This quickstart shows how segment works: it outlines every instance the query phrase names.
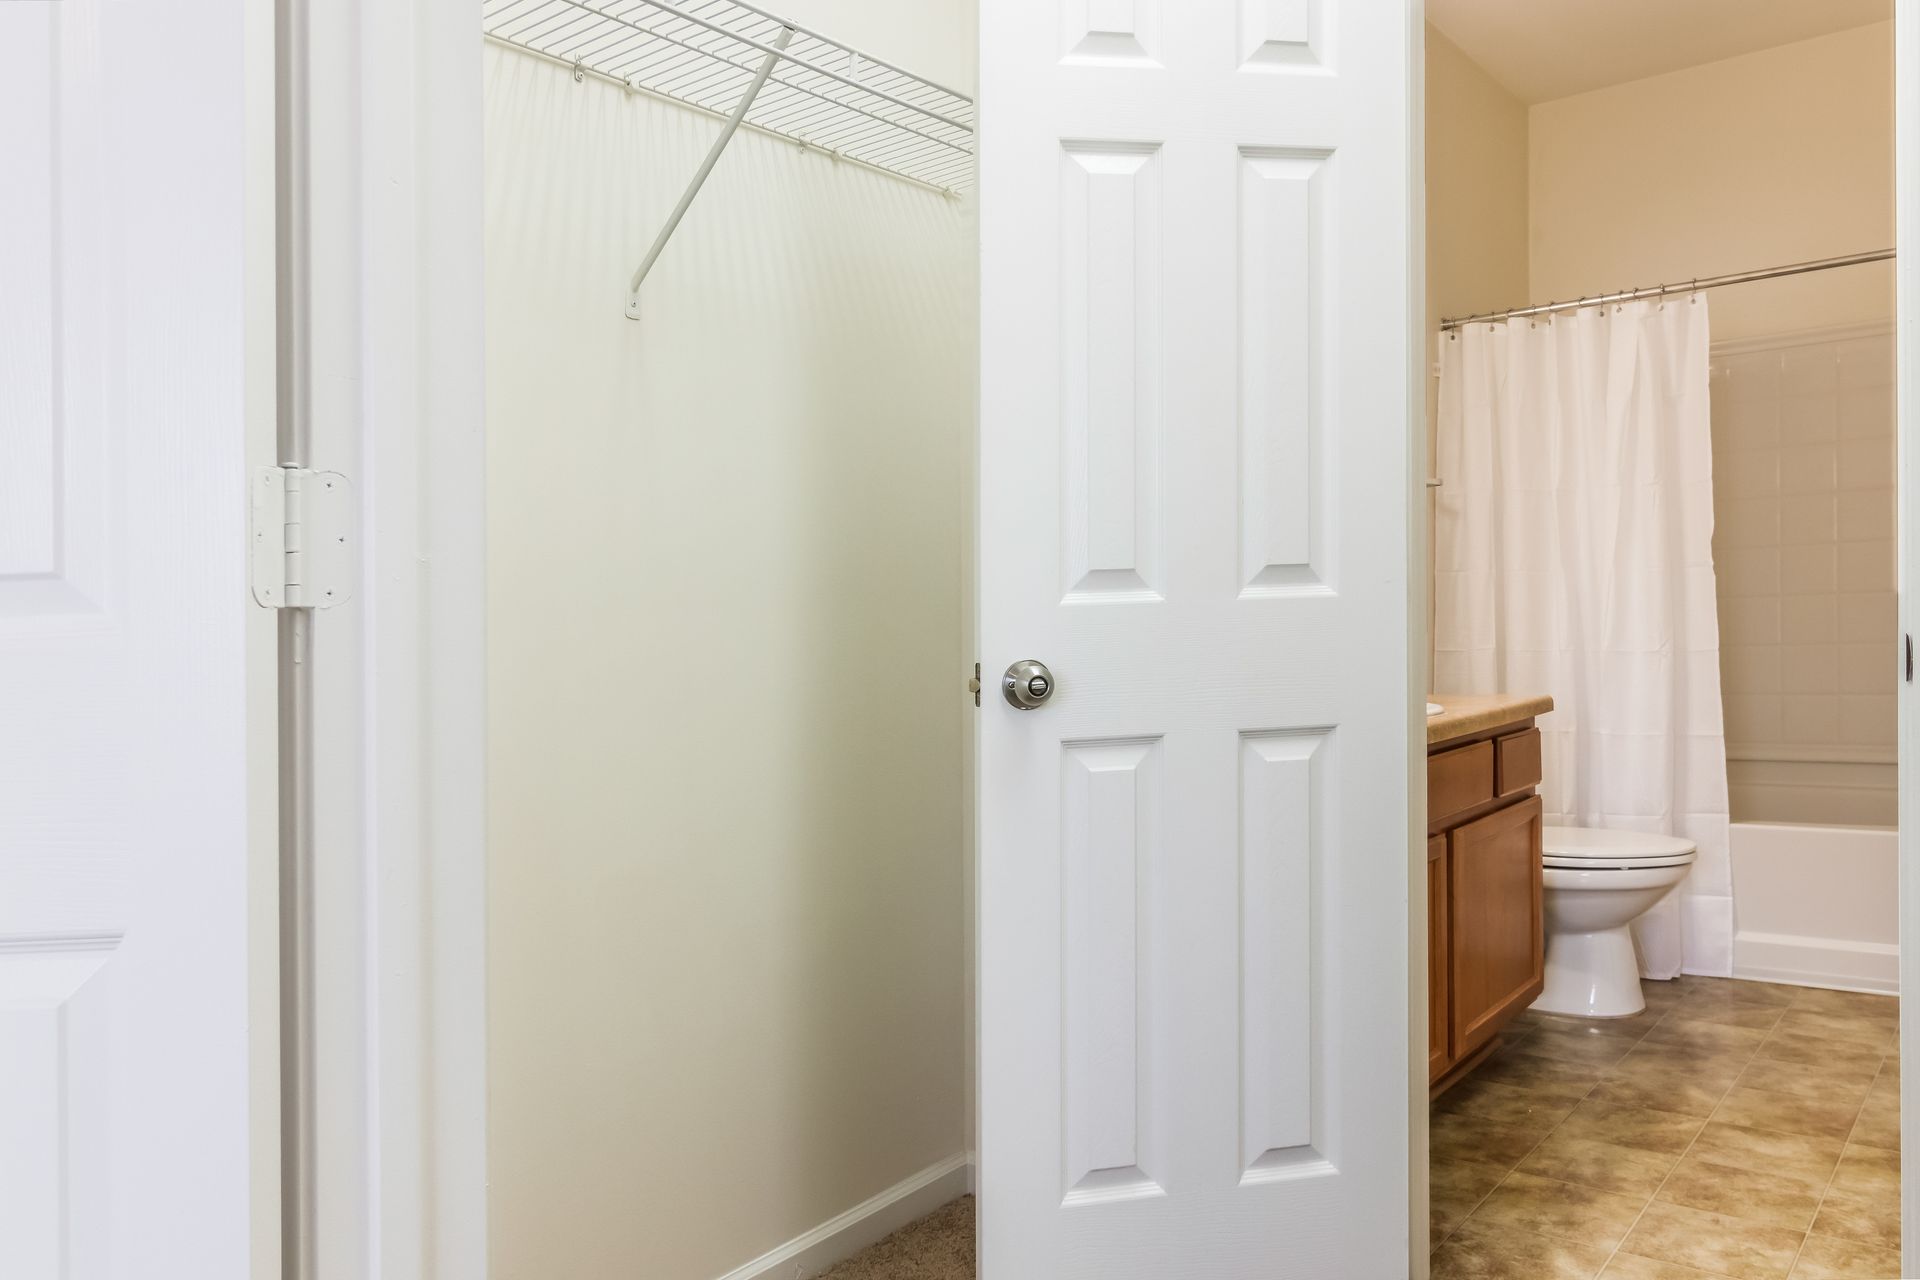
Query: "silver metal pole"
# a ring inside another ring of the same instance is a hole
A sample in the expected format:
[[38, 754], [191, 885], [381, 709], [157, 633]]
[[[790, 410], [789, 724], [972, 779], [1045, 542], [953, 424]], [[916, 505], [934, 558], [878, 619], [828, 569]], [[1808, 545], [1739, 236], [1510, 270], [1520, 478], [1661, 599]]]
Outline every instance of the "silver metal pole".
[[[282, 1280], [317, 1280], [319, 1273], [318, 1228], [313, 865], [311, 608], [278, 609], [279, 885], [279, 951], [280, 1201]], [[310, 235], [308, 213], [310, 148], [306, 128], [309, 81], [307, 62], [309, 0], [275, 0], [276, 111], [276, 301], [277, 463], [286, 468], [310, 466], [311, 426], [307, 354], [310, 336], [303, 309], [308, 295]]]
[[647, 254], [630, 281], [627, 314], [634, 317], [640, 287], [743, 120], [795, 32], [792, 27], [783, 27], [752, 81]]
[[1556, 302], [1443, 320], [1441, 330], [1451, 330], [1469, 324], [1521, 318], [1603, 304], [1667, 296], [1812, 272], [1895, 259], [1896, 249], [1881, 250], [1808, 261], [1769, 268], [1587, 297], [1566, 302]]

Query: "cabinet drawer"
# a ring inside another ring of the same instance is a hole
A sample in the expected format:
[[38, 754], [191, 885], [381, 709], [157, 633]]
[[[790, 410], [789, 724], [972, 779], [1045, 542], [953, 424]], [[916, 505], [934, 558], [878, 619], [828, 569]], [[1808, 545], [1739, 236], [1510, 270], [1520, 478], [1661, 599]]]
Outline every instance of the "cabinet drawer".
[[1497, 793], [1503, 797], [1520, 793], [1538, 785], [1542, 777], [1542, 759], [1541, 734], [1536, 727], [1495, 739], [1495, 769]]
[[1429, 755], [1428, 760], [1428, 819], [1430, 826], [1442, 822], [1453, 815], [1494, 800], [1494, 744], [1489, 740]]

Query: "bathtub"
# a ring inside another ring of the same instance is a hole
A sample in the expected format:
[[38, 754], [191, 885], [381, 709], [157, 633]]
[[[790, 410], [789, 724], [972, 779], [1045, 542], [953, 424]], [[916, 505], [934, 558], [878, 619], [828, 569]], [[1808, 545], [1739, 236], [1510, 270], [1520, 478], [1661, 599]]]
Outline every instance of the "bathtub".
[[1738, 822], [1731, 824], [1729, 845], [1734, 905], [1733, 975], [1738, 978], [1887, 993], [1898, 991], [1898, 829], [1891, 827]]

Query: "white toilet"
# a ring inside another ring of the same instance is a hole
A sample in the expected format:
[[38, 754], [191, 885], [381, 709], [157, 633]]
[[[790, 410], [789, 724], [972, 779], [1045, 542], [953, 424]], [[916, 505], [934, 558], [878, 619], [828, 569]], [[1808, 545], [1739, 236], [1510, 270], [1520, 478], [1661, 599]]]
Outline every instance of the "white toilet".
[[1630, 1016], [1645, 1008], [1630, 925], [1683, 880], [1697, 852], [1693, 842], [1680, 837], [1615, 830], [1547, 826], [1543, 838], [1544, 911], [1546, 942], [1544, 991], [1531, 1007], [1546, 1012], [1601, 1018]]

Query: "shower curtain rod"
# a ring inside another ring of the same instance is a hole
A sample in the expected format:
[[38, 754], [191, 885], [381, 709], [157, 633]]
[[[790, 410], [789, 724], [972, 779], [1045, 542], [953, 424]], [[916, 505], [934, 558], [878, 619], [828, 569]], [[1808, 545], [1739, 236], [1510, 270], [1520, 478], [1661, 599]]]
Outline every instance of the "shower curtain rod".
[[1802, 262], [1770, 268], [1730, 274], [1588, 297], [1565, 302], [1556, 302], [1442, 320], [1441, 331], [1450, 331], [1468, 324], [1508, 320], [1609, 303], [1660, 297], [1787, 276], [1894, 259], [1897, 250], [1888, 249]]

